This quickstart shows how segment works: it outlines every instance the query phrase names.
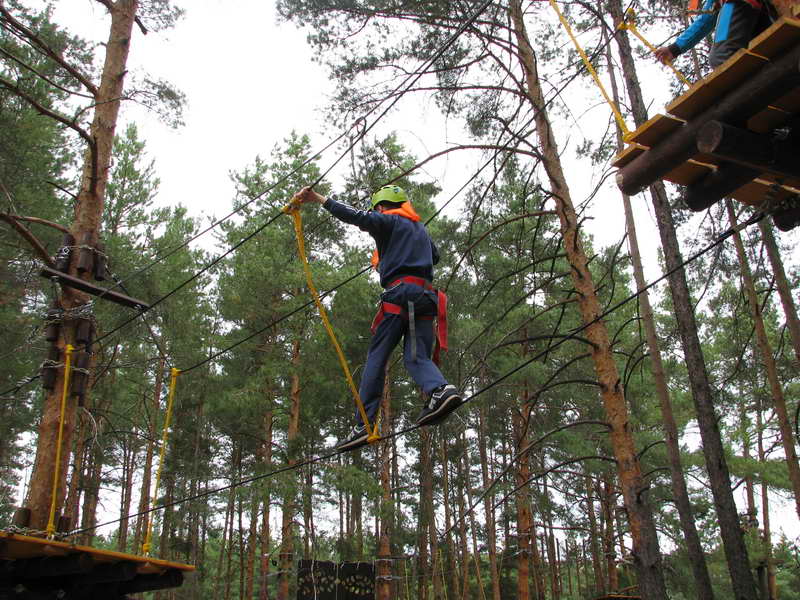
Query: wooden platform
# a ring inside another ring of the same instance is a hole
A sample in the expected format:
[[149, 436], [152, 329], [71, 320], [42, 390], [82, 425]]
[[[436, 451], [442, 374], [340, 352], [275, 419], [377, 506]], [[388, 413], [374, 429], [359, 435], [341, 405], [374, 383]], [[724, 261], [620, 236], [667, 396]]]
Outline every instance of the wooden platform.
[[[660, 178], [687, 187], [686, 200], [691, 209], [703, 210], [724, 196], [730, 196], [746, 204], [762, 206], [767, 197], [797, 211], [797, 219], [783, 220], [795, 227], [800, 218], [800, 161], [796, 167], [790, 161], [760, 160], [750, 152], [746, 159], [732, 151], [730, 136], [742, 132], [754, 135], [769, 151], [773, 131], [783, 126], [792, 127], [790, 141], [773, 148], [773, 153], [795, 154], [793, 145], [787, 153], [786, 146], [800, 140], [800, 18], [783, 17], [752, 41], [747, 49], [743, 49], [666, 107], [667, 114], [656, 115], [631, 134], [627, 146], [612, 162], [618, 168], [617, 183], [624, 193], [635, 194]], [[713, 122], [731, 126], [725, 152], [716, 147], [706, 152], [700, 152], [697, 139], [703, 127]], [[794, 6], [796, 17], [800, 7]], [[697, 200], [704, 194], [708, 199]]]
[[126, 598], [126, 594], [178, 587], [183, 583], [184, 573], [195, 571], [193, 566], [154, 558], [138, 556], [63, 542], [0, 531], [0, 596], [13, 590], [13, 598], [62, 598], [66, 600], [76, 600], [102, 598], [112, 600]]

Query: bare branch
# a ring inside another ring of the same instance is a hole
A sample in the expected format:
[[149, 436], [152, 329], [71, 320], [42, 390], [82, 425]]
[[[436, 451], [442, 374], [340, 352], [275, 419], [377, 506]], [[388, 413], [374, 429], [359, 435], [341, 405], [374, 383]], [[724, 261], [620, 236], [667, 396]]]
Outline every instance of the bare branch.
[[0, 213], [0, 219], [10, 224], [17, 232], [23, 238], [32, 246], [36, 254], [49, 266], [54, 268], [56, 266], [43, 245], [26, 227], [21, 224], [12, 216], [6, 213]]
[[80, 96], [86, 98], [93, 99], [95, 97], [68, 89], [55, 82], [40, 72], [17, 57], [1, 48], [0, 49], [0, 54], [4, 55], [10, 60], [18, 64], [25, 69], [31, 72], [44, 81], [56, 88], [68, 94]]
[[93, 155], [95, 145], [93, 140], [89, 134], [74, 121], [59, 113], [42, 106], [39, 102], [30, 96], [23, 90], [11, 82], [0, 76], [0, 84], [28, 103], [38, 112], [42, 115], [49, 117], [63, 124], [77, 132], [89, 145]]
[[62, 225], [41, 218], [24, 216], [6, 213], [0, 213], [0, 216], [9, 217], [15, 220], [28, 222], [48, 226], [66, 234], [70, 233], [69, 229]]
[[97, 87], [93, 84], [89, 78], [68, 62], [40, 39], [38, 35], [16, 19], [5, 7], [1, 2], [0, 5], [0, 16], [14, 29], [21, 34], [34, 45], [44, 54], [53, 60], [63, 68], [83, 85], [92, 95], [96, 97], [98, 92]]

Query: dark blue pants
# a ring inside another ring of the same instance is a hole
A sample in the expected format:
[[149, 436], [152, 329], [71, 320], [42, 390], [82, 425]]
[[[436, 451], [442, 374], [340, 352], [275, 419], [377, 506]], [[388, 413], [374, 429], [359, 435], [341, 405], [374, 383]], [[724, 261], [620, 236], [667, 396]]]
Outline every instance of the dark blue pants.
[[[432, 350], [434, 339], [433, 320], [421, 316], [435, 316], [437, 309], [436, 293], [416, 285], [407, 283], [403, 283], [385, 291], [381, 296], [382, 301], [399, 305], [407, 310], [409, 301], [414, 302], [416, 349], [416, 359], [413, 360], [408, 320], [401, 315], [386, 314], [373, 335], [370, 345], [360, 384], [359, 393], [370, 421], [372, 425], [379, 408], [385, 381], [385, 368], [390, 356], [402, 337], [404, 338], [404, 365], [418, 386], [427, 394], [447, 383], [441, 372], [431, 359]], [[356, 420], [359, 424], [363, 421], [357, 411]]]
[[770, 25], [771, 19], [766, 7], [759, 11], [743, 0], [730, 0], [721, 6], [717, 19], [713, 46], [708, 60], [713, 69], [723, 63], [741, 48], [746, 48], [750, 41]]

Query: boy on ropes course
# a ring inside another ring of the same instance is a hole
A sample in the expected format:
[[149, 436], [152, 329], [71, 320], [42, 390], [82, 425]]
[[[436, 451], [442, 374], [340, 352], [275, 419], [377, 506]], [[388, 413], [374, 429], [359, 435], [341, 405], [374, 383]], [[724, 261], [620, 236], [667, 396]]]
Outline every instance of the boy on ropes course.
[[715, 29], [713, 47], [708, 59], [712, 68], [716, 68], [741, 48], [745, 48], [752, 39], [768, 27], [773, 19], [773, 8], [768, 0], [690, 0], [690, 11], [700, 13], [672, 44], [656, 49], [655, 56], [660, 62], [667, 64], [694, 46]]
[[[428, 398], [416, 421], [419, 426], [439, 423], [461, 404], [462, 399], [455, 386], [448, 384], [432, 358], [434, 336], [438, 345], [434, 354], [437, 363], [439, 347], [446, 349], [446, 295], [432, 288], [433, 266], [440, 260], [437, 249], [403, 189], [395, 185], [388, 185], [379, 189], [371, 198], [371, 210], [358, 210], [330, 198], [326, 198], [306, 186], [291, 198], [294, 204], [318, 203], [340, 221], [356, 226], [374, 237], [377, 248], [373, 261], [380, 275], [380, 284], [385, 290], [380, 298], [380, 307], [372, 326], [373, 334], [360, 384], [359, 391], [369, 422], [373, 423], [377, 415], [384, 386], [386, 364], [397, 343], [404, 337], [404, 365]], [[357, 412], [355, 425], [349, 435], [336, 445], [340, 451], [353, 449], [367, 444], [369, 432]], [[438, 323], [435, 337], [433, 323], [436, 316]]]

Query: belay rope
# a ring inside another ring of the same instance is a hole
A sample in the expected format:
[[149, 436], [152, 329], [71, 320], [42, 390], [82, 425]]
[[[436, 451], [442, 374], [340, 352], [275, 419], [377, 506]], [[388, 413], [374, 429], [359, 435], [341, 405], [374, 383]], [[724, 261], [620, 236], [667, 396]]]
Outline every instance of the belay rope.
[[366, 429], [368, 436], [367, 441], [371, 443], [379, 439], [379, 421], [377, 418], [373, 428], [370, 422], [358, 391], [353, 380], [347, 361], [339, 344], [332, 326], [327, 315], [327, 311], [321, 301], [319, 293], [314, 284], [309, 263], [306, 255], [301, 214], [297, 205], [291, 203], [282, 210], [287, 214], [292, 215], [299, 256], [302, 262], [307, 284], [329, 337], [336, 352], [342, 369], [355, 401], [360, 416]]

